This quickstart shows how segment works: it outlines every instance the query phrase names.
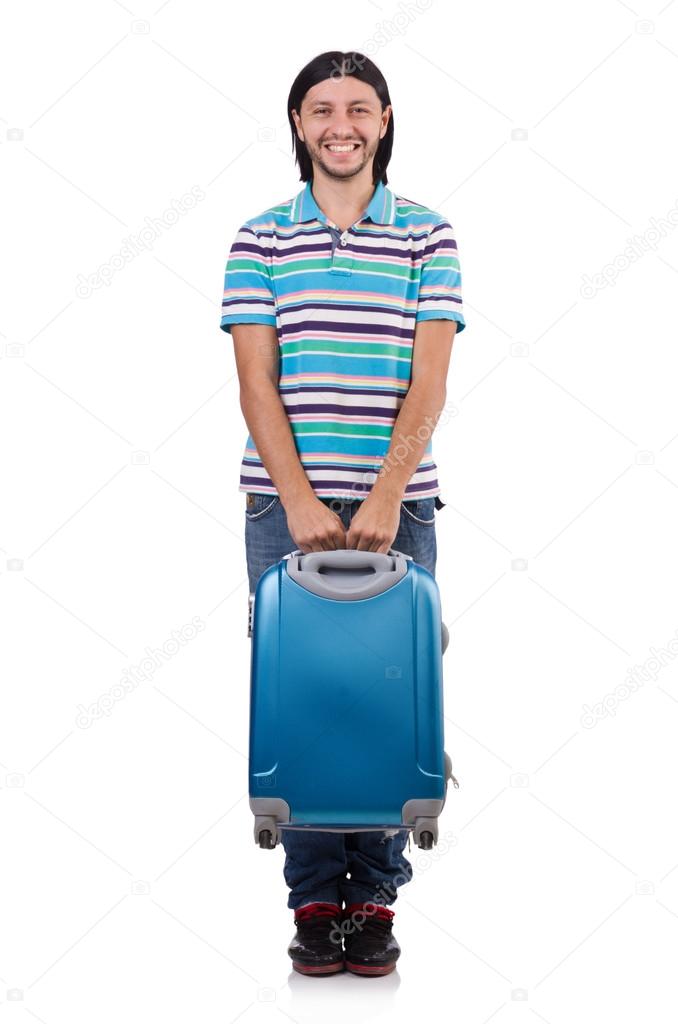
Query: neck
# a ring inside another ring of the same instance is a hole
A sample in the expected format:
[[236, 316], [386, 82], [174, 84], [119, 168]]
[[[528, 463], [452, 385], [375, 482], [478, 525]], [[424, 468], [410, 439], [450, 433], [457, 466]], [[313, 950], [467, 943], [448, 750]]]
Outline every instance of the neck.
[[364, 213], [374, 193], [376, 185], [372, 183], [371, 166], [366, 175], [361, 174], [344, 181], [335, 178], [331, 178], [314, 168], [314, 174], [311, 186], [315, 201], [327, 218], [343, 230], [349, 227]]

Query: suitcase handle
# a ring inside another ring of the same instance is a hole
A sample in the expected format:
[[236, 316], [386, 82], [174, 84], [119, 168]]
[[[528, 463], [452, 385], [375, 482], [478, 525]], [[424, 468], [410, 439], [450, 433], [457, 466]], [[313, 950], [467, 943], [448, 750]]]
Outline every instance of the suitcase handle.
[[325, 569], [331, 570], [338, 568], [358, 571], [371, 569], [375, 572], [380, 571], [394, 571], [394, 560], [390, 553], [380, 553], [354, 549], [336, 549], [331, 551], [311, 552], [304, 555], [301, 567], [302, 571], [321, 572]]
[[295, 551], [287, 557], [287, 572], [303, 588], [317, 595], [338, 600], [356, 600], [381, 594], [395, 584], [407, 574], [407, 562], [411, 557], [390, 548], [387, 554], [346, 548], [329, 551], [303, 553]]
[[[335, 551], [329, 552], [310, 552], [306, 553], [305, 557], [311, 554], [315, 554], [326, 555], [326, 554], [335, 555], [337, 551], [355, 551], [360, 554], [370, 555], [375, 554], [382, 554], [380, 553], [364, 552], [362, 551], [358, 552], [358, 549], [347, 549], [335, 549]], [[388, 556], [400, 556], [408, 560], [413, 560], [411, 555], [399, 552], [392, 548], [390, 548], [387, 553]], [[304, 552], [300, 549], [295, 549], [282, 557], [284, 559], [288, 559], [296, 555], [304, 555]]]

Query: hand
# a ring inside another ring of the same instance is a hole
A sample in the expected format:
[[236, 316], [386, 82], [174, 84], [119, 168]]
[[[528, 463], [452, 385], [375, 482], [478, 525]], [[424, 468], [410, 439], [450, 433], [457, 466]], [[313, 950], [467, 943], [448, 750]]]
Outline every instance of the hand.
[[346, 547], [346, 532], [341, 518], [313, 494], [295, 503], [286, 512], [288, 530], [298, 548], [305, 554], [314, 551], [327, 551]]
[[400, 523], [400, 500], [385, 498], [372, 491], [362, 502], [352, 520], [346, 535], [346, 547], [375, 552], [387, 553], [396, 537]]

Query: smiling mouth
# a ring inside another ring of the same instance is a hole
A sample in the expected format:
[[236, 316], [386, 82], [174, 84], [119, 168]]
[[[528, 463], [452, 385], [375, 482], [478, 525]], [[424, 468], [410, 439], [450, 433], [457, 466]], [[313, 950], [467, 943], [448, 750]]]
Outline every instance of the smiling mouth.
[[349, 153], [354, 151], [359, 147], [360, 143], [354, 143], [342, 144], [330, 143], [323, 146], [331, 152], [339, 154], [344, 153]]

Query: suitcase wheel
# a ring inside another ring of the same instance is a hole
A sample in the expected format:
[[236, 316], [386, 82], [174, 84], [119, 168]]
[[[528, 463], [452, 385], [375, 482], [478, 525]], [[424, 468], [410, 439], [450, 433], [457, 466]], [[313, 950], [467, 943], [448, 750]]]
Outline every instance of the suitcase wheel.
[[419, 848], [424, 850], [428, 850], [432, 849], [433, 845], [433, 834], [429, 831], [423, 831], [420, 835], [419, 844]]
[[259, 833], [259, 847], [265, 849], [272, 849], [276, 846], [275, 839], [270, 830], [266, 829], [262, 829]]

